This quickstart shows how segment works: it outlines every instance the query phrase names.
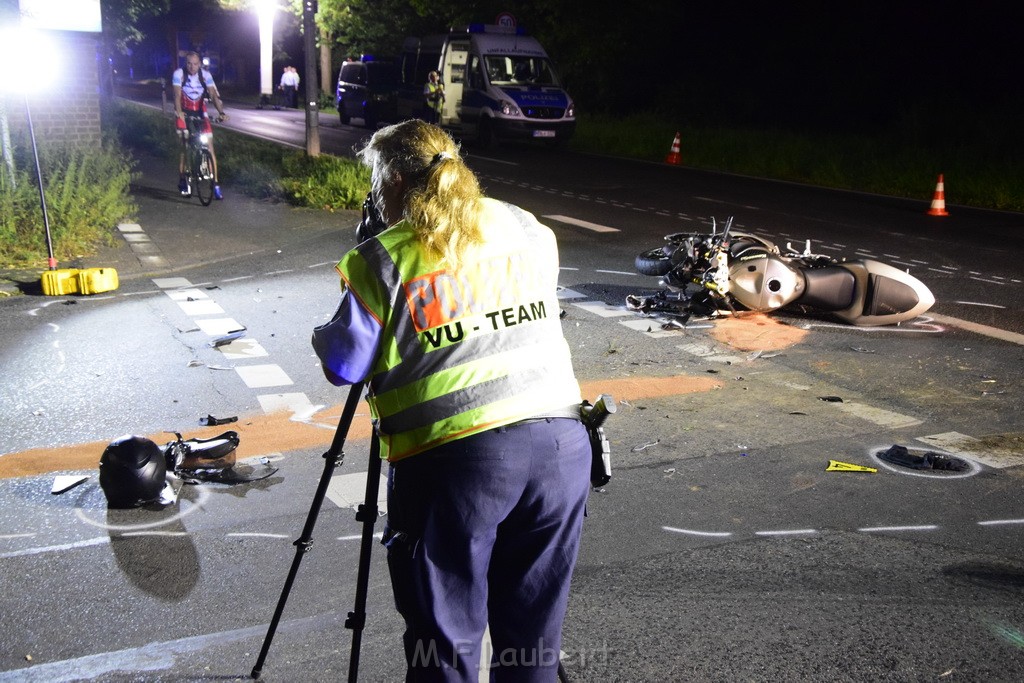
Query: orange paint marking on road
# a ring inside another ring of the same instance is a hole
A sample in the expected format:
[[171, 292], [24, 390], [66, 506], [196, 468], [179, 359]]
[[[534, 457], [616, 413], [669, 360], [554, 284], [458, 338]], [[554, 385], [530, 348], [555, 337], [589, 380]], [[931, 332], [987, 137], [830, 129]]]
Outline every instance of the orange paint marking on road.
[[[328, 448], [343, 407], [343, 402], [315, 413], [309, 422], [292, 421], [288, 411], [253, 416], [235, 423], [181, 432], [184, 438], [209, 438], [227, 430], [237, 431], [241, 442], [236, 452], [238, 459], [310, 448]], [[34, 449], [0, 455], [0, 478], [22, 477], [66, 470], [81, 470], [98, 469], [99, 459], [110, 441], [99, 441], [89, 443]], [[596, 380], [580, 383], [583, 396], [592, 400], [602, 393], [610, 394], [618, 401], [632, 401], [706, 391], [719, 387], [720, 383], [710, 378], [680, 375], [664, 377], [636, 377]], [[368, 439], [371, 433], [368, 406], [363, 402], [359, 406], [347, 437], [348, 441]], [[162, 446], [175, 438], [169, 431], [145, 436]]]
[[750, 351], [774, 351], [790, 347], [802, 341], [807, 335], [808, 331], [785, 324], [762, 313], [743, 312], [737, 315], [717, 320], [710, 335], [717, 340], [739, 350]]

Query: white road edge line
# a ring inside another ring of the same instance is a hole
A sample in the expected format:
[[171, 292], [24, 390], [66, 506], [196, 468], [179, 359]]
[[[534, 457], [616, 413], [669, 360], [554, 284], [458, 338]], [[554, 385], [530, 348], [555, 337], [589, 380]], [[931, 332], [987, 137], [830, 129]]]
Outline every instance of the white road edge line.
[[670, 532], [703, 537], [728, 537], [732, 536], [732, 532], [716, 532], [692, 530], [663, 526], [662, 529]]
[[620, 232], [620, 230], [615, 228], [594, 223], [561, 215], [544, 215], [543, 218], [557, 221], [580, 227], [597, 232], [601, 233]]
[[929, 312], [928, 315], [935, 322], [955, 327], [986, 336], [1024, 346], [1024, 335], [981, 324], [971, 322], [952, 317]]
[[924, 531], [935, 530], [939, 528], [938, 525], [909, 525], [905, 526], [891, 526], [869, 527], [864, 527], [856, 529], [860, 532], [884, 532], [907, 531]]
[[1020, 524], [1024, 524], [1024, 519], [1006, 519], [1002, 520], [991, 520], [981, 521], [977, 522], [978, 525], [983, 526], [1001, 525]]

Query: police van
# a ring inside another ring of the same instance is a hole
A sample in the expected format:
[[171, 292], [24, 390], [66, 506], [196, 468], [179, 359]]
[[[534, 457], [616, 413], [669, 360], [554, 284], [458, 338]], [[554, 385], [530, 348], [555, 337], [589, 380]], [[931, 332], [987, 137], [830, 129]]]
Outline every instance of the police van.
[[342, 125], [348, 125], [353, 117], [362, 119], [365, 126], [372, 129], [376, 127], [379, 121], [396, 121], [395, 89], [396, 83], [394, 64], [377, 61], [365, 54], [360, 61], [347, 61], [340, 67], [336, 89], [336, 105]]
[[573, 101], [564, 89], [546, 52], [537, 40], [512, 27], [474, 24], [461, 29], [453, 29], [447, 34], [405, 39], [399, 63], [398, 114], [400, 119], [425, 116], [426, 101], [423, 92], [430, 71], [437, 71], [444, 86], [444, 97], [439, 124], [460, 138], [474, 140], [485, 147], [497, 140], [532, 139], [560, 143], [571, 138], [576, 125]]

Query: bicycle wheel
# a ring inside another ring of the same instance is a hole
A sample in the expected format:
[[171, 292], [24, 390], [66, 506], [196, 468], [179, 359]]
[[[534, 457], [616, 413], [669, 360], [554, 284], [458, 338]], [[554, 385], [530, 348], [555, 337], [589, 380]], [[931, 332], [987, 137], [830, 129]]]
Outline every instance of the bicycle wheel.
[[200, 201], [203, 206], [208, 206], [212, 201], [214, 193], [214, 184], [213, 163], [212, 156], [208, 149], [201, 149], [198, 153], [198, 162], [196, 166], [195, 181], [195, 185]]

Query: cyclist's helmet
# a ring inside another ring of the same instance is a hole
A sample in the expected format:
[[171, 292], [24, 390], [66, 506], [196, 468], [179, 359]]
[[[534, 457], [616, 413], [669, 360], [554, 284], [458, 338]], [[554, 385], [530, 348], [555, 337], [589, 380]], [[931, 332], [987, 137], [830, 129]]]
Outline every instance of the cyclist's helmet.
[[100, 460], [99, 475], [100, 485], [111, 508], [130, 508], [158, 500], [165, 485], [166, 469], [166, 461], [163, 453], [156, 443], [143, 437], [126, 435], [111, 442], [104, 451]]

